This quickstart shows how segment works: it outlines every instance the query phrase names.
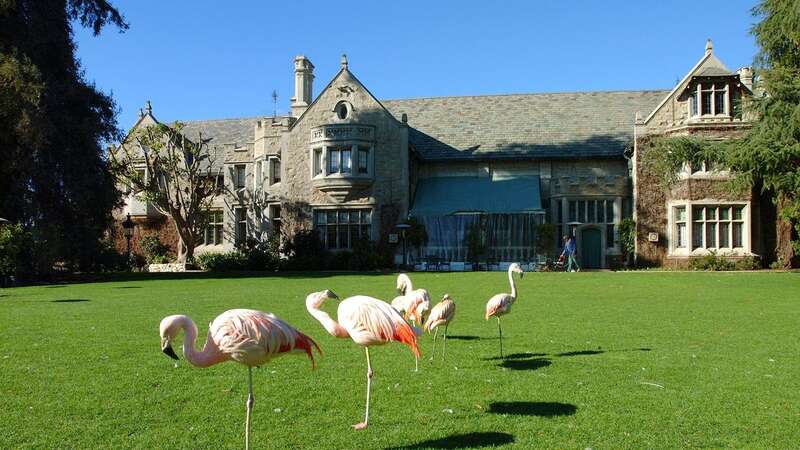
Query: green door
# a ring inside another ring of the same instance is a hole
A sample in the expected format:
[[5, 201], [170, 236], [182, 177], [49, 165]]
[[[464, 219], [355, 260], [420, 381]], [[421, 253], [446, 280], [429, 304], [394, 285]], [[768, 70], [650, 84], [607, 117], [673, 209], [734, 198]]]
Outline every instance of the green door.
[[583, 268], [601, 268], [601, 234], [599, 229], [593, 228], [581, 230], [581, 252], [579, 256], [581, 257], [581, 264]]

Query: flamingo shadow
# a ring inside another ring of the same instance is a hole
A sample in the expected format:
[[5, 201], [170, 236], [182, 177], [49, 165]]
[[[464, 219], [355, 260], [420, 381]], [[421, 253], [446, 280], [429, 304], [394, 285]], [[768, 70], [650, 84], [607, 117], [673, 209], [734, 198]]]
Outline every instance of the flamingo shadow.
[[515, 353], [503, 356], [503, 357], [498, 356], [486, 358], [484, 358], [485, 361], [502, 360], [513, 360], [531, 358], [545, 356], [548, 354], [542, 353], [523, 352], [521, 353]]
[[580, 351], [574, 351], [555, 354], [554, 356], [561, 357], [579, 356], [584, 355], [593, 355], [605, 353], [605, 350], [584, 350]]
[[495, 414], [502, 414], [528, 416], [553, 417], [559, 416], [574, 415], [577, 409], [576, 405], [556, 402], [494, 402], [489, 405], [487, 412]]
[[545, 358], [537, 358], [533, 359], [515, 359], [505, 360], [497, 366], [513, 370], [536, 370], [548, 366], [552, 364], [550, 360]]
[[462, 340], [467, 341], [478, 340], [482, 339], [478, 336], [470, 335], [448, 335], [446, 339]]
[[88, 302], [91, 300], [80, 298], [78, 299], [64, 299], [54, 300], [50, 301], [53, 303], [67, 303], [84, 302]]
[[475, 448], [492, 447], [513, 443], [515, 440], [513, 435], [507, 433], [491, 432], [472, 432], [470, 433], [450, 435], [439, 439], [433, 439], [420, 442], [399, 447], [389, 447], [384, 450], [439, 449]]

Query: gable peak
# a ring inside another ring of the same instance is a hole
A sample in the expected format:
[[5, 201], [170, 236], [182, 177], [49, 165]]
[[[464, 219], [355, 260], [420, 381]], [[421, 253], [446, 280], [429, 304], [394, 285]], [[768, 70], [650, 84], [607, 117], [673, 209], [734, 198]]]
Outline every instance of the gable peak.
[[711, 39], [709, 38], [706, 43], [705, 50], [705, 54], [707, 55], [713, 53], [713, 44]]

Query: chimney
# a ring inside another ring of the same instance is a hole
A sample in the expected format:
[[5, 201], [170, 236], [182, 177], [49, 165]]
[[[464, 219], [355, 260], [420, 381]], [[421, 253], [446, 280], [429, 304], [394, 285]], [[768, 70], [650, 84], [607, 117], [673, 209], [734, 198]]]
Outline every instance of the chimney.
[[739, 69], [738, 68], [737, 73], [743, 85], [744, 85], [751, 91], [753, 91], [753, 71], [751, 67], [743, 67]]
[[295, 93], [291, 100], [291, 112], [293, 117], [298, 118], [308, 107], [312, 101], [312, 88], [314, 76], [313, 73], [314, 66], [309, 59], [302, 55], [298, 55], [294, 60], [295, 74]]

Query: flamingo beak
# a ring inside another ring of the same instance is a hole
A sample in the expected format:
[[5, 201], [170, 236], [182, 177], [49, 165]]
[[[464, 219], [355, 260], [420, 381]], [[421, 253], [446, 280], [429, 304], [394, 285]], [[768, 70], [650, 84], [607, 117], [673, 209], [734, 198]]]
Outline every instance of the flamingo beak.
[[524, 276], [524, 272], [521, 271], [520, 274], [520, 278], [521, 280]]
[[162, 339], [162, 352], [171, 358], [175, 360], [179, 360], [179, 358], [174, 351], [168, 339]]
[[333, 299], [339, 299], [339, 297], [334, 292], [330, 290], [326, 290], [325, 292], [325, 296], [328, 298]]

